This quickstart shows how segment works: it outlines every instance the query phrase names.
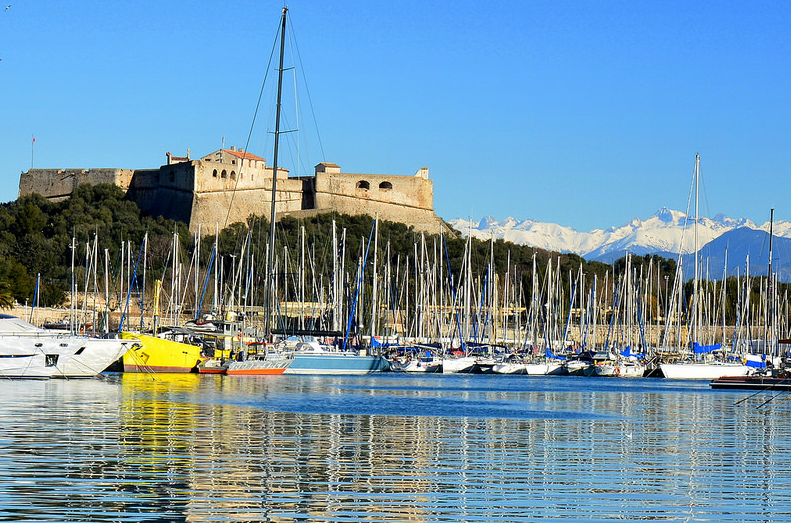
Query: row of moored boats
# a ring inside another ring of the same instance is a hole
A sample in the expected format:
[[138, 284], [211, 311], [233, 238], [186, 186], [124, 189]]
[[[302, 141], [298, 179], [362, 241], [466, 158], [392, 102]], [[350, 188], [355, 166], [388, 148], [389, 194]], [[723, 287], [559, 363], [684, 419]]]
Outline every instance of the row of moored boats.
[[353, 348], [343, 339], [311, 336], [287, 337], [271, 344], [251, 337], [234, 322], [211, 322], [195, 323], [154, 335], [126, 331], [101, 337], [78, 336], [62, 330], [41, 328], [14, 316], [0, 314], [0, 378], [79, 378], [92, 377], [108, 369], [148, 373], [191, 372], [234, 375], [319, 374], [365, 374], [384, 371], [431, 373], [484, 373], [538, 375], [574, 375], [630, 378], [649, 376], [663, 376], [669, 378], [714, 380], [729, 376], [731, 384], [752, 382], [755, 378], [782, 374], [782, 359], [726, 359], [713, 353], [694, 361], [660, 362], [655, 358], [650, 361], [629, 351], [618, 353], [571, 352], [561, 357], [548, 351], [541, 357], [506, 351], [501, 347], [486, 346], [443, 352], [436, 346], [390, 346], [374, 342], [374, 347], [363, 349]]

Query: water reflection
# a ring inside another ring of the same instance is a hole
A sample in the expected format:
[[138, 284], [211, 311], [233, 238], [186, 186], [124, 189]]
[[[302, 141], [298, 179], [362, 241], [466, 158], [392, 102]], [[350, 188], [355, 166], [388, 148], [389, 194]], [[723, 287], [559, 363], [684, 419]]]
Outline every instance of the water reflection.
[[289, 521], [309, 519], [355, 521], [528, 521], [558, 517], [575, 519], [776, 520], [789, 516], [788, 454], [791, 429], [787, 401], [758, 409], [764, 398], [734, 406], [744, 394], [708, 390], [707, 385], [631, 379], [627, 385], [597, 378], [419, 377], [392, 375], [350, 378], [297, 376], [228, 378], [222, 376], [117, 374], [86, 381], [0, 382], [0, 520], [173, 521]]

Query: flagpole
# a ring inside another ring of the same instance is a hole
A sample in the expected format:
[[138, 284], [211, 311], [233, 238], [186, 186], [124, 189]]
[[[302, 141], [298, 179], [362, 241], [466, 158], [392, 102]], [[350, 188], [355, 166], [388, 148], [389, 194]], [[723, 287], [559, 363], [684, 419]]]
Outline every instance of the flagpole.
[[34, 150], [35, 138], [32, 134], [31, 151], [31, 164], [30, 168], [32, 169], [33, 168]]

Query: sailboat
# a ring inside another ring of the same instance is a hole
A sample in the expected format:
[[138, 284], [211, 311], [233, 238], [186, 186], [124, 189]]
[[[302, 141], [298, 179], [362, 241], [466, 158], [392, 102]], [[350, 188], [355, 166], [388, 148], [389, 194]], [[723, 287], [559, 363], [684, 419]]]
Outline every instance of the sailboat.
[[694, 174], [695, 198], [695, 220], [693, 225], [695, 266], [694, 280], [692, 300], [690, 305], [691, 345], [691, 359], [676, 363], [661, 363], [660, 368], [665, 378], [678, 379], [715, 379], [724, 376], [744, 376], [750, 374], [753, 369], [743, 363], [730, 361], [713, 356], [721, 352], [721, 345], [717, 344], [701, 346], [698, 341], [699, 333], [699, 273], [697, 228], [699, 219], [698, 206], [700, 167], [700, 161], [699, 154], [696, 154]]
[[[352, 308], [343, 338], [339, 340], [340, 332], [328, 332], [312, 331], [292, 332], [290, 337], [288, 331], [280, 331], [276, 333], [288, 337], [277, 344], [291, 361], [285, 371], [286, 374], [343, 375], [358, 375], [390, 370], [390, 364], [382, 355], [372, 353], [384, 348], [373, 336], [376, 323], [376, 293], [374, 292], [372, 300], [371, 343], [371, 355], [366, 348], [354, 347], [349, 341], [360, 292], [363, 286], [363, 268], [366, 264], [368, 253], [366, 248], [365, 258], [360, 265], [357, 281], [357, 290], [352, 304]], [[374, 240], [374, 267], [376, 267], [376, 237], [379, 220], [375, 218], [368, 244], [369, 248], [372, 236]], [[323, 334], [325, 338], [331, 334], [337, 342], [333, 344], [321, 343], [317, 337]], [[376, 273], [374, 269], [374, 290], [376, 290]]]
[[773, 215], [775, 209], [770, 209], [769, 256], [767, 286], [767, 296], [772, 316], [770, 321], [771, 325], [765, 344], [766, 353], [762, 355], [748, 354], [745, 358], [745, 365], [753, 367], [755, 372], [750, 375], [732, 375], [722, 376], [712, 380], [710, 384], [711, 388], [726, 389], [779, 390], [791, 390], [791, 376], [781, 357], [779, 348], [781, 344], [787, 345], [791, 344], [791, 339], [777, 339], [775, 325], [773, 282], [772, 261]]
[[[525, 338], [522, 346], [527, 349], [528, 341], [527, 335], [532, 335], [532, 342], [531, 351], [533, 355], [525, 364], [525, 373], [529, 375], [562, 375], [567, 373], [566, 357], [555, 355], [552, 351], [552, 346], [546, 326], [549, 320], [543, 317], [544, 312], [540, 304], [541, 300], [539, 294], [536, 259], [535, 252], [532, 258], [532, 284], [530, 314], [530, 328], [525, 333]], [[544, 355], [540, 357], [535, 351], [539, 350], [538, 327], [541, 322], [545, 338]], [[548, 262], [547, 279], [547, 293], [551, 292], [549, 282], [551, 278], [551, 264]], [[551, 297], [547, 296], [547, 302], [551, 302]]]
[[[265, 317], [265, 332], [268, 339], [272, 337], [271, 318], [273, 309], [272, 304], [272, 299], [274, 283], [274, 260], [277, 181], [280, 128], [284, 54], [285, 50], [285, 39], [287, 7], [283, 7], [281, 21], [277, 95], [275, 123], [271, 197], [270, 218], [270, 229], [264, 313]], [[260, 351], [248, 350], [241, 351], [236, 359], [228, 363], [226, 370], [226, 375], [281, 375], [294, 362], [293, 358], [286, 356], [281, 353], [269, 350], [270, 345], [264, 344], [265, 350]]]
[[157, 332], [157, 321], [159, 314], [159, 304], [161, 285], [161, 281], [157, 280], [155, 285], [154, 308], [154, 331], [150, 334], [121, 330], [119, 335], [121, 339], [138, 340], [137, 345], [123, 355], [123, 372], [138, 372], [187, 373], [192, 372], [205, 359], [202, 355], [202, 347], [184, 342], [189, 336], [185, 333], [178, 333], [173, 331]]

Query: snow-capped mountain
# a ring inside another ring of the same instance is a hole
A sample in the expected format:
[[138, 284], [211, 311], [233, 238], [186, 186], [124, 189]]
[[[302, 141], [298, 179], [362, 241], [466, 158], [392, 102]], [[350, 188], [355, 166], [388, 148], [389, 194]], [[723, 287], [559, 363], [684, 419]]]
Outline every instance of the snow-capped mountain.
[[[465, 235], [469, 234], [479, 239], [501, 238], [514, 243], [531, 246], [557, 252], [573, 252], [589, 260], [609, 262], [621, 257], [627, 252], [638, 255], [657, 254], [667, 257], [677, 256], [681, 252], [685, 254], [693, 252], [695, 243], [693, 228], [694, 217], [689, 217], [683, 212], [663, 208], [647, 219], [636, 218], [620, 227], [582, 232], [560, 225], [529, 220], [520, 221], [512, 217], [499, 221], [487, 216], [478, 222], [456, 218], [448, 223]], [[721, 213], [713, 218], [698, 218], [697, 243], [700, 249], [726, 233], [742, 228], [769, 233], [769, 222], [759, 226], [747, 219], [731, 219]], [[774, 222], [773, 231], [775, 238], [791, 238], [791, 221]], [[760, 245], [751, 251], [758, 252]]]

